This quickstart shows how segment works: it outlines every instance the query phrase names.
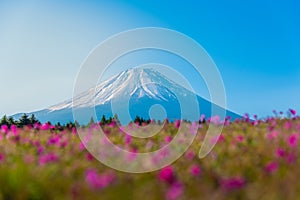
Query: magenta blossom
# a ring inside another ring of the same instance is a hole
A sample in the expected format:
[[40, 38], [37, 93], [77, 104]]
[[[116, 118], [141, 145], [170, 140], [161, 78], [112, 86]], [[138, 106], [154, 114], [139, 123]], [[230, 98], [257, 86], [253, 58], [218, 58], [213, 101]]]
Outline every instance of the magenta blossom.
[[17, 126], [13, 124], [13, 126], [12, 124], [10, 128], [11, 130], [14, 135], [18, 135], [18, 133]]
[[86, 155], [86, 159], [90, 161], [91, 161], [95, 158], [94, 157], [91, 153], [87, 153]]
[[195, 164], [190, 167], [190, 173], [194, 176], [198, 176], [201, 172], [201, 168], [197, 165]]
[[275, 130], [272, 131], [272, 132], [266, 135], [267, 139], [270, 140], [277, 138], [278, 134], [279, 133]]
[[285, 121], [284, 128], [287, 130], [291, 129], [292, 125], [293, 124], [289, 121], [287, 121], [286, 123]]
[[0, 153], [0, 162], [4, 161], [5, 159], [5, 158], [4, 154]]
[[226, 190], [232, 190], [241, 189], [245, 184], [245, 180], [243, 178], [239, 177], [231, 177], [233, 178], [229, 178], [221, 180], [221, 187]]
[[85, 179], [88, 185], [94, 189], [100, 189], [104, 188], [108, 186], [114, 181], [115, 177], [113, 174], [109, 173], [98, 174], [95, 169], [90, 169], [86, 171], [85, 175]]
[[179, 199], [182, 195], [184, 191], [184, 187], [181, 183], [177, 182], [171, 185], [171, 186], [166, 193], [166, 199], [169, 200], [174, 200]]
[[297, 135], [295, 134], [291, 134], [288, 138], [287, 142], [289, 146], [293, 148], [296, 147], [298, 139]]
[[39, 128], [42, 130], [49, 130], [50, 128], [50, 124], [48, 123], [44, 123], [46, 124], [42, 124]]
[[173, 168], [170, 166], [168, 166], [162, 169], [161, 170], [158, 175], [159, 179], [164, 182], [171, 184], [175, 182], [176, 179]]
[[166, 136], [164, 139], [166, 143], [168, 143], [172, 141], [172, 137], [170, 136]]
[[188, 150], [185, 154], [185, 158], [188, 160], [193, 160], [195, 157], [195, 152], [192, 150]]
[[273, 162], [268, 163], [265, 168], [265, 170], [267, 173], [271, 173], [275, 172], [278, 168], [278, 163], [273, 161]]
[[220, 124], [220, 116], [216, 115], [217, 116], [212, 116], [208, 121], [211, 123], [216, 125]]
[[115, 121], [110, 121], [112, 122], [108, 125], [113, 128], [117, 126], [115, 125], [117, 125]]
[[50, 137], [48, 140], [48, 144], [59, 144], [60, 139], [59, 135], [57, 135]]
[[296, 153], [292, 152], [288, 154], [286, 158], [286, 159], [289, 164], [293, 164], [295, 162], [296, 158], [295, 154]]
[[222, 133], [218, 138], [218, 142], [223, 142], [225, 139], [224, 135]]
[[296, 114], [296, 110], [293, 109], [289, 109], [290, 113], [295, 116]]
[[44, 153], [44, 147], [43, 146], [39, 146], [37, 150], [37, 153], [40, 155]]
[[237, 139], [239, 142], [243, 142], [244, 138], [244, 136], [240, 135], [239, 136], [238, 134]]
[[48, 154], [40, 156], [39, 161], [39, 163], [40, 165], [44, 165], [50, 163], [55, 162], [59, 159], [58, 158], [54, 153], [48, 153]]
[[125, 138], [124, 141], [126, 145], [129, 145], [131, 142], [131, 135], [127, 134], [125, 134]]
[[178, 129], [180, 126], [180, 122], [181, 124], [180, 120], [176, 120], [175, 123], [175, 127]]
[[285, 156], [285, 152], [284, 149], [283, 149], [279, 147], [276, 152], [276, 156], [280, 158], [284, 157]]
[[80, 141], [79, 147], [80, 151], [82, 151], [86, 149], [85, 146], [85, 144], [81, 142]]
[[2, 125], [1, 128], [1, 132], [5, 134], [8, 132], [8, 126], [6, 125]]

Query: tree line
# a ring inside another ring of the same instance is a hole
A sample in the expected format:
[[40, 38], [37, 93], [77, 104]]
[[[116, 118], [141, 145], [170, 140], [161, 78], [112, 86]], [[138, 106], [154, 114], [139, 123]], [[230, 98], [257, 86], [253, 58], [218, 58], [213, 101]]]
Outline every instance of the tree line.
[[[28, 126], [35, 127], [35, 125], [41, 125], [41, 122], [36, 118], [34, 114], [31, 114], [30, 116], [25, 113], [17, 120], [16, 120], [12, 117], [7, 117], [5, 114], [0, 120], [0, 126], [5, 125], [9, 127], [9, 128], [13, 125], [14, 125], [21, 128], [21, 127]], [[118, 116], [116, 115], [113, 117], [109, 117], [107, 118], [104, 114], [101, 119], [98, 123], [101, 125], [108, 125], [112, 123], [113, 122], [119, 123]], [[68, 128], [72, 128], [76, 126], [80, 126], [79, 125], [76, 121], [75, 123], [71, 122], [63, 125], [59, 122], [54, 125], [54, 126], [59, 129]], [[148, 124], [152, 121], [149, 119], [145, 119], [139, 116], [136, 116], [133, 122], [139, 125]], [[89, 126], [96, 123], [92, 117], [90, 121], [87, 125], [88, 126]], [[205, 123], [205, 118], [203, 121], [199, 121], [199, 123]], [[46, 122], [50, 125], [52, 125], [51, 122]], [[166, 118], [166, 122], [168, 123], [168, 121]]]
[[[37, 125], [41, 125], [42, 123], [36, 118], [34, 114], [31, 114], [30, 116], [25, 113], [17, 120], [16, 120], [12, 117], [7, 117], [5, 114], [0, 120], [0, 127], [3, 125], [5, 125], [10, 128], [13, 124], [14, 125], [18, 127], [21, 128], [25, 126], [29, 126], [34, 127]], [[71, 122], [68, 123], [63, 125], [59, 122], [53, 126], [58, 129], [69, 128], [75, 127], [75, 123]], [[47, 122], [47, 124], [52, 125], [51, 122]]]
[[19, 120], [16, 120], [12, 117], [7, 117], [5, 114], [0, 120], [0, 126], [5, 125], [9, 127], [13, 126], [11, 125], [16, 125], [18, 127], [28, 126], [29, 125], [34, 126], [36, 124], [42, 124], [36, 118], [33, 113], [31, 116], [26, 115], [28, 114], [23, 114], [20, 118]]

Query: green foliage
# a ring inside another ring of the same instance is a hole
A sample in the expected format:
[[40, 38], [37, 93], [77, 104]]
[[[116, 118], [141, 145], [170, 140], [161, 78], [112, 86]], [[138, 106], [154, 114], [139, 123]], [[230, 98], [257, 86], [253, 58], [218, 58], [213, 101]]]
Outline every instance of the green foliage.
[[110, 116], [108, 119], [104, 116], [106, 115], [102, 115], [102, 117], [100, 121], [101, 126], [102, 125], [111, 124], [111, 123], [113, 120], [112, 116], [111, 118]]
[[21, 117], [18, 122], [19, 127], [24, 127], [22, 126], [29, 125], [30, 124], [30, 120], [27, 114], [25, 112]]
[[145, 119], [141, 117], [137, 116], [136, 117], [134, 120], [134, 123], [136, 123], [141, 126], [142, 125], [144, 124], [148, 124], [152, 121], [148, 119], [148, 120]]

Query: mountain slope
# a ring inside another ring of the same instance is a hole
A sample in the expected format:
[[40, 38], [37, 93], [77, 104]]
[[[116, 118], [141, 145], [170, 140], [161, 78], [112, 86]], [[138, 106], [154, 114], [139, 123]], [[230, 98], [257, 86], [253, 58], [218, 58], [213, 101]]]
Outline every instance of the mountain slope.
[[[180, 119], [197, 120], [200, 115], [196, 111], [195, 107], [199, 107], [201, 113], [208, 117], [211, 115], [211, 103], [169, 79], [157, 71], [147, 68], [134, 68], [122, 72], [101, 83], [95, 87], [88, 90], [71, 99], [37, 112], [33, 112], [40, 121], [49, 121], [53, 123], [60, 122], [65, 123], [73, 120], [72, 108], [76, 113], [76, 120], [85, 125], [92, 116], [100, 119], [102, 115], [111, 116], [114, 114], [118, 114], [121, 123], [125, 124], [134, 119], [137, 115], [147, 119], [152, 118], [162, 120], [167, 117], [170, 119]], [[231, 112], [227, 112], [227, 116], [235, 118], [240, 116]], [[157, 104], [162, 106], [165, 110], [159, 109]], [[90, 114], [95, 110], [96, 116]], [[218, 107], [221, 111], [223, 108]]]

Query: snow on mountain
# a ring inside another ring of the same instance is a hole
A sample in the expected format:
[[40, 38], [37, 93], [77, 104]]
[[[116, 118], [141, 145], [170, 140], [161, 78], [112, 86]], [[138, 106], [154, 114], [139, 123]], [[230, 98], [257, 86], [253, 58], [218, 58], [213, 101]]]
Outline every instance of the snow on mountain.
[[[117, 113], [122, 124], [128, 123], [138, 115], [139, 116], [147, 119], [156, 116], [156, 118], [161, 120], [167, 117], [170, 119], [182, 119], [195, 120], [199, 119], [197, 114], [203, 114], [209, 118], [211, 115], [211, 103], [171, 80], [156, 70], [149, 68], [133, 68], [122, 72], [106, 80], [69, 100], [63, 102], [42, 110], [27, 114], [34, 114], [41, 122], [66, 123], [73, 120], [73, 110], [80, 110], [79, 119], [75, 118], [82, 124], [88, 123], [91, 117], [96, 117], [99, 121], [102, 115], [111, 116]], [[152, 116], [149, 111], [156, 104], [160, 105], [164, 108], [166, 115], [157, 114]], [[227, 115], [233, 118], [240, 116], [227, 110]], [[224, 108], [218, 107], [219, 110], [224, 110]], [[116, 105], [112, 111], [113, 103]], [[91, 112], [97, 115], [91, 116]], [[18, 118], [20, 114], [14, 116]]]
[[148, 68], [134, 68], [121, 72], [120, 74], [116, 75], [101, 83], [95, 87], [91, 88], [87, 91], [82, 93], [73, 99], [73, 105], [72, 103], [72, 99], [50, 107], [49, 110], [52, 111], [75, 107], [76, 108], [91, 107], [95, 105], [101, 105], [105, 104], [109, 102], [114, 98], [123, 98], [124, 95], [128, 95], [133, 96], [134, 94], [138, 94], [137, 97], [141, 98], [145, 96], [157, 100], [169, 101], [171, 99], [176, 99], [176, 97], [172, 91], [176, 91], [177, 94], [186, 95], [189, 91], [183, 88], [160, 73], [152, 69]]

